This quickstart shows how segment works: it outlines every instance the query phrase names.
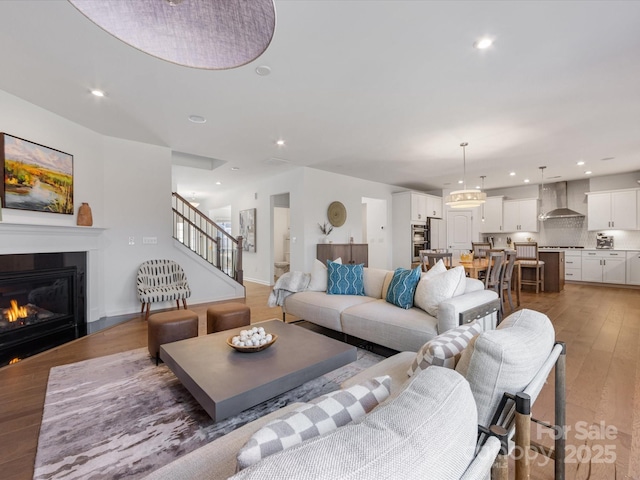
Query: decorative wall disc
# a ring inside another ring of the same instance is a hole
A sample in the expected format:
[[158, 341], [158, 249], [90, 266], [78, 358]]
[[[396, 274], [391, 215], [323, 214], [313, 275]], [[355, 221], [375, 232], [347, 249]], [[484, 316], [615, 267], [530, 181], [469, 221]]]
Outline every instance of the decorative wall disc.
[[327, 214], [329, 222], [335, 227], [340, 227], [345, 223], [347, 215], [346, 208], [341, 202], [335, 201], [330, 204]]

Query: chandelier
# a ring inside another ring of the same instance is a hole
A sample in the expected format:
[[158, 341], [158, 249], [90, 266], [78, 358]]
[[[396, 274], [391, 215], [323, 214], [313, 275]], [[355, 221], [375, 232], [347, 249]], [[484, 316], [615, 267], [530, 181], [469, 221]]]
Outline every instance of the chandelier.
[[68, 0], [71, 4], [94, 23], [118, 39], [141, 51], [156, 57], [179, 65], [204, 69], [229, 69], [244, 65], [256, 59], [268, 48], [274, 34], [276, 18], [273, 0], [188, 0]]
[[485, 203], [486, 199], [486, 194], [480, 190], [474, 189], [466, 189], [466, 146], [468, 146], [468, 142], [464, 142], [459, 145], [463, 148], [463, 190], [452, 191], [448, 196], [447, 194], [445, 201], [446, 205], [452, 208], [472, 208], [477, 207]]

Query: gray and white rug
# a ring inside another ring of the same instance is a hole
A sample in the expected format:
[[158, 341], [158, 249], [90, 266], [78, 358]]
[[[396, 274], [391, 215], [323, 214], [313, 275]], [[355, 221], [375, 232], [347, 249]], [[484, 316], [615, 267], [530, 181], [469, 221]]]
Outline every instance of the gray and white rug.
[[383, 358], [359, 348], [357, 361], [320, 377], [231, 418], [215, 423], [192, 397], [165, 364], [156, 367], [150, 359], [146, 347], [136, 350], [52, 368], [49, 378], [35, 464], [34, 479], [132, 479], [139, 478], [183, 455], [259, 417], [295, 401], [307, 401], [325, 393], [338, 389], [341, 382]]

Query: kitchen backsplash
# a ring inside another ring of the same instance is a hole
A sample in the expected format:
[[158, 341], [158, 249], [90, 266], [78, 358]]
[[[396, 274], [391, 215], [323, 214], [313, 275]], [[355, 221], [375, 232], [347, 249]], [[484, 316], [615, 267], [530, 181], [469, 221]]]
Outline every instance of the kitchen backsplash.
[[[530, 238], [545, 246], [582, 246], [586, 248], [596, 248], [596, 231], [588, 231], [586, 218], [565, 218], [563, 219], [550, 219], [540, 223], [540, 231], [536, 233], [522, 232], [510, 234], [495, 234], [495, 240], [496, 246], [506, 246], [506, 239], [508, 235], [512, 241], [526, 241]], [[607, 235], [612, 235], [614, 239], [614, 247], [617, 249], [640, 250], [640, 231], [606, 230]]]

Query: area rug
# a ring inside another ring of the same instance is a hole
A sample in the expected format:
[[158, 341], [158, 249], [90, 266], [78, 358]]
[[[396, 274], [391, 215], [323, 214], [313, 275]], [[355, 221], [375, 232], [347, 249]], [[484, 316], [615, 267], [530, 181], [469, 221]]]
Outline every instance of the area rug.
[[325, 393], [338, 389], [341, 382], [381, 360], [380, 356], [358, 348], [358, 360], [228, 419], [215, 423], [192, 397], [165, 364], [156, 367], [150, 359], [146, 347], [136, 350], [52, 368], [49, 378], [35, 464], [34, 479], [136, 479], [209, 442], [257, 418], [293, 402], [310, 400]]

